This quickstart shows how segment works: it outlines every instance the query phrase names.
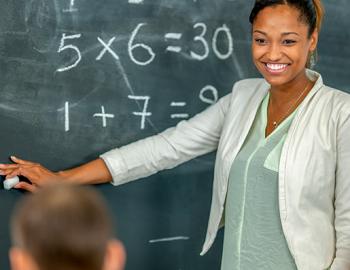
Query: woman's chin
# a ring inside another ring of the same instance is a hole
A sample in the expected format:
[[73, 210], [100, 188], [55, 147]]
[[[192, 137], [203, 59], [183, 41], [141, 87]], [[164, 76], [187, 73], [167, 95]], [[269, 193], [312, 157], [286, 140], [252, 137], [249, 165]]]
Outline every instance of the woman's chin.
[[288, 83], [288, 80], [286, 78], [274, 76], [270, 76], [263, 74], [263, 76], [267, 83], [271, 85], [272, 86], [280, 86], [284, 85]]

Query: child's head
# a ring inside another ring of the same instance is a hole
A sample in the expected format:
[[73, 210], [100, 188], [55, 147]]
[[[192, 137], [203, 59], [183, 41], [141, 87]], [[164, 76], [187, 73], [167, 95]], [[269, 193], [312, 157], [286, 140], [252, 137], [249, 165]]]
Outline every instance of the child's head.
[[112, 225], [103, 200], [93, 189], [85, 187], [62, 185], [57, 185], [44, 188], [34, 194], [26, 196], [18, 204], [12, 217], [11, 230], [13, 246], [10, 251], [10, 258], [12, 270], [76, 270], [80, 269], [89, 270], [119, 270], [123, 269], [125, 258], [123, 246], [119, 241], [113, 239]]

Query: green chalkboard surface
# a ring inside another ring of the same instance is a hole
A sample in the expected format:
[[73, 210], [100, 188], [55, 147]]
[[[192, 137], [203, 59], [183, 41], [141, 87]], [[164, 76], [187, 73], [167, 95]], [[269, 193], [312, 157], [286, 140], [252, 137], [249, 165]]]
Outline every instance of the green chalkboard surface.
[[[192, 116], [216, 102], [218, 98], [230, 92], [235, 81], [245, 78], [258, 76], [250, 58], [250, 27], [248, 17], [254, 1], [250, 0], [27, 0], [0, 0], [0, 163], [7, 163], [9, 156], [14, 154], [21, 158], [36, 161], [53, 170], [60, 170], [76, 166], [91, 160], [108, 150], [159, 132]], [[214, 155], [212, 154], [191, 161], [177, 168], [122, 186], [101, 185], [96, 187], [104, 196], [109, 204], [117, 224], [117, 232], [127, 248], [128, 255], [127, 270], [151, 269], [168, 270], [220, 269], [222, 231], [210, 252], [203, 257], [199, 255], [204, 238], [210, 206]], [[347, 0], [325, 1], [326, 18], [320, 41], [319, 61], [315, 69], [321, 72], [327, 84], [345, 91], [350, 90], [350, 74], [347, 63], [350, 58], [350, 50], [347, 43], [350, 38], [350, 5]], [[24, 193], [15, 190], [7, 191], [0, 189], [0, 269], [9, 269], [7, 252], [10, 245], [8, 227], [9, 217], [15, 203]]]

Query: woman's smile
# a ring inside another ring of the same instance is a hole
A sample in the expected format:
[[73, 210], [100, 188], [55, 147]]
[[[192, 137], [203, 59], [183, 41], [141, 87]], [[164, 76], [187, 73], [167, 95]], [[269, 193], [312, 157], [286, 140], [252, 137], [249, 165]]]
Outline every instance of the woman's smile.
[[265, 66], [267, 71], [273, 75], [277, 75], [282, 73], [286, 71], [289, 65], [289, 64], [270, 63], [264, 63]]

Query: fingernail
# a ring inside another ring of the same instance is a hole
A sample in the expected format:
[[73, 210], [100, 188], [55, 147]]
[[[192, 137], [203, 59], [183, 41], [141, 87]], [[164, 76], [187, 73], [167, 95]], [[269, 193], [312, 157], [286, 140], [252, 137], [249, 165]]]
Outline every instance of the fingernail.
[[14, 156], [11, 156], [11, 159], [18, 159]]

